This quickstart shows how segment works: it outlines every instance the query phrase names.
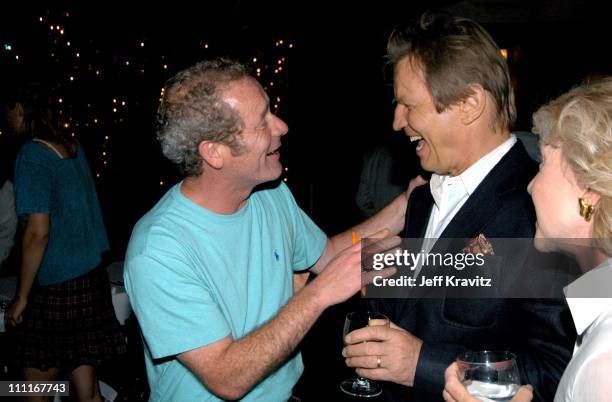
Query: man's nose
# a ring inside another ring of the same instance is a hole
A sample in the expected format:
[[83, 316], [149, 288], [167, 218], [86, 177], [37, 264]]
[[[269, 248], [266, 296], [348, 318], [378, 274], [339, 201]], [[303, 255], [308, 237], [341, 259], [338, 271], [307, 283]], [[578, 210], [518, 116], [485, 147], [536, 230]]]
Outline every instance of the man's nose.
[[273, 129], [273, 134], [279, 136], [283, 136], [288, 133], [288, 125], [280, 118], [274, 115], [273, 116], [274, 121], [273, 123], [274, 131]]
[[397, 105], [394, 112], [393, 127], [394, 131], [399, 131], [401, 130], [407, 125], [404, 113], [403, 112], [401, 105]]

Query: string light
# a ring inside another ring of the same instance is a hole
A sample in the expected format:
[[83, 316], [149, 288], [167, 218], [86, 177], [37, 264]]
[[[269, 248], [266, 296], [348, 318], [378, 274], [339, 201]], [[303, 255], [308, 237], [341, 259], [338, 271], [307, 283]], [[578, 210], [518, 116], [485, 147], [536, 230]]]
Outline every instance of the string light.
[[[89, 44], [84, 48], [78, 40], [74, 45], [68, 39], [73, 32], [73, 26], [67, 19], [71, 15], [67, 12], [58, 14], [61, 19], [64, 15], [66, 19], [54, 21], [50, 16], [32, 16], [38, 19], [40, 26], [47, 34], [46, 42], [49, 47], [48, 51], [57, 67], [65, 67], [63, 71], [68, 79], [58, 83], [60, 90], [64, 84], [70, 92], [56, 99], [63, 120], [60, 127], [66, 130], [73, 137], [91, 133], [79, 131], [78, 126], [87, 127], [101, 139], [98, 148], [97, 166], [93, 168], [96, 179], [101, 179], [106, 171], [106, 167], [114, 161], [109, 160], [110, 137], [109, 128], [128, 122], [131, 116], [132, 107], [138, 107], [140, 103], [130, 97], [123, 96], [112, 98], [112, 103], [106, 107], [95, 117], [91, 116], [100, 104], [84, 97], [81, 107], [72, 101], [72, 95], [74, 90], [84, 91], [92, 88], [86, 87], [68, 86], [68, 82], [83, 85], [91, 85], [95, 76], [95, 83], [107, 83], [99, 79], [104, 71], [104, 78], [112, 79], [117, 75], [122, 76], [126, 70], [143, 78], [148, 74], [154, 74], [155, 67], [149, 65], [144, 53], [140, 51], [138, 58], [133, 55], [118, 55], [108, 55], [91, 40], [82, 42]], [[276, 113], [280, 107], [281, 99], [278, 95], [284, 86], [286, 61], [282, 53], [286, 51], [286, 47], [293, 48], [294, 44], [279, 38], [274, 38], [266, 45], [271, 54], [261, 52], [251, 55], [252, 66], [260, 80], [267, 83], [266, 89], [270, 88], [271, 105]], [[19, 61], [25, 57], [26, 61], [38, 59], [31, 56], [27, 49], [16, 54], [13, 45], [9, 43], [4, 46], [5, 52], [10, 52], [10, 56]], [[147, 43], [146, 37], [132, 41], [132, 49], [145, 48], [158, 49], [151, 43]], [[160, 55], [163, 74], [165, 76], [174, 60], [164, 55]], [[216, 44], [200, 40], [200, 49], [208, 49]], [[89, 116], [83, 116], [80, 122], [78, 116], [82, 110], [89, 111]], [[166, 177], [160, 177], [159, 186], [166, 186]], [[166, 94], [164, 88], [160, 88], [160, 102]], [[79, 71], [85, 70], [92, 75], [79, 76]], [[285, 175], [289, 172], [286, 166], [284, 170]], [[108, 60], [101, 63], [93, 60]], [[128, 103], [130, 103], [130, 112], [128, 115]], [[69, 50], [62, 53], [61, 48]], [[276, 51], [272, 46], [273, 42], [276, 46]], [[77, 92], [80, 96], [86, 92]], [[77, 118], [70, 117], [74, 113]], [[117, 64], [111, 64], [113, 59]], [[153, 75], [154, 80], [159, 78]], [[289, 181], [285, 176], [284, 181]]]

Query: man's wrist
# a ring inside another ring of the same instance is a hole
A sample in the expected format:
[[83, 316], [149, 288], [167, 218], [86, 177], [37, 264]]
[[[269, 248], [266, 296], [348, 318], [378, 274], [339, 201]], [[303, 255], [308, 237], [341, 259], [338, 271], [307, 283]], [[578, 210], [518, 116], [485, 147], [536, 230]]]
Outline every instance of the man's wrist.
[[316, 314], [320, 314], [327, 308], [329, 304], [325, 300], [318, 284], [317, 277], [312, 282], [306, 285], [295, 297], [301, 298], [305, 304], [309, 306], [312, 311]]

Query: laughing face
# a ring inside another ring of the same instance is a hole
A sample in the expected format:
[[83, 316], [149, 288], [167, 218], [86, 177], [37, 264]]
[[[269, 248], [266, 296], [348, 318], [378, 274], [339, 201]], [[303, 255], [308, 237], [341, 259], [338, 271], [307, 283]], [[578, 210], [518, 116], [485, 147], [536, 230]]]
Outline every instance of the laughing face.
[[287, 133], [288, 127], [284, 122], [270, 111], [269, 99], [262, 87], [255, 79], [248, 77], [232, 83], [222, 94], [222, 99], [239, 113], [244, 125], [244, 129], [239, 135], [239, 141], [242, 147], [242, 153], [233, 156], [227, 161], [228, 167], [227, 172], [236, 179], [236, 184], [252, 187], [262, 183], [276, 179], [282, 174], [282, 168], [279, 151], [281, 144], [281, 137]]
[[458, 175], [470, 165], [471, 161], [467, 160], [469, 142], [460, 137], [457, 129], [460, 125], [458, 108], [452, 105], [448, 107], [439, 114], [436, 110], [433, 99], [425, 83], [425, 79], [422, 69], [408, 56], [396, 63], [394, 74], [394, 91], [397, 104], [395, 109], [393, 127], [397, 131], [402, 130], [413, 141], [418, 141], [416, 151], [423, 169], [442, 175]]

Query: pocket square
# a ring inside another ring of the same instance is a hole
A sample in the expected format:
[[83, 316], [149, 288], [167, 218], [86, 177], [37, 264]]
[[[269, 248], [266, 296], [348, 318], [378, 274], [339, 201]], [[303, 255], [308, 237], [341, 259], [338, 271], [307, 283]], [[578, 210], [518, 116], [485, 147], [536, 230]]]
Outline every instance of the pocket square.
[[482, 234], [480, 234], [471, 240], [462, 250], [465, 254], [481, 254], [487, 256], [491, 256], [495, 255], [493, 247], [486, 237]]

